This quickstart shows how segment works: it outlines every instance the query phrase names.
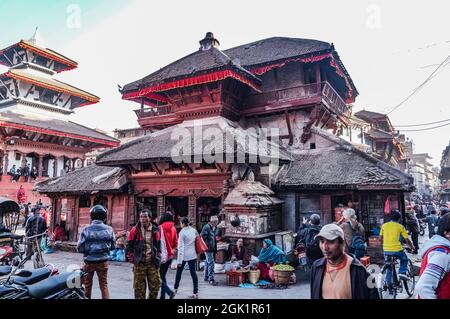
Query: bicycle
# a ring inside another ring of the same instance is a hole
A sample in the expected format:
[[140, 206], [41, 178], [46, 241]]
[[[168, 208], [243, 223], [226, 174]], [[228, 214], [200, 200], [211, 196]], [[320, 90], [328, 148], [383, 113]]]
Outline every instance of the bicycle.
[[33, 267], [36, 269], [45, 267], [45, 262], [42, 253], [40, 242], [46, 235], [47, 237], [47, 233], [41, 233], [43, 234], [38, 234], [33, 236], [25, 237], [26, 249], [26, 256], [24, 260], [26, 261], [30, 259], [32, 259], [33, 263]]
[[[397, 267], [399, 264], [398, 257], [394, 256], [389, 256], [389, 260], [384, 264], [378, 276], [378, 290], [380, 299], [396, 299], [399, 293], [403, 293], [403, 288], [407, 294], [409, 298], [413, 296], [415, 287], [415, 275], [414, 268], [413, 264], [409, 258], [408, 259], [407, 271], [406, 275], [408, 280], [403, 280], [399, 279], [398, 274]], [[389, 285], [387, 281], [387, 273], [389, 269], [392, 275], [391, 277], [392, 283]]]

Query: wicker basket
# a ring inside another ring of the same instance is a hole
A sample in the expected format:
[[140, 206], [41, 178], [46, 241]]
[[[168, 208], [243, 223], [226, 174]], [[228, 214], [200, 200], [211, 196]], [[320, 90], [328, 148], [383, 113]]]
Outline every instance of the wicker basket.
[[258, 269], [256, 270], [250, 270], [248, 277], [250, 283], [255, 284], [259, 281], [260, 275], [260, 270]]
[[274, 270], [273, 274], [275, 283], [279, 285], [288, 285], [290, 281], [293, 271], [279, 270]]
[[230, 286], [239, 286], [240, 284], [245, 282], [245, 272], [233, 271], [228, 271], [230, 272], [226, 272], [227, 278], [227, 284]]

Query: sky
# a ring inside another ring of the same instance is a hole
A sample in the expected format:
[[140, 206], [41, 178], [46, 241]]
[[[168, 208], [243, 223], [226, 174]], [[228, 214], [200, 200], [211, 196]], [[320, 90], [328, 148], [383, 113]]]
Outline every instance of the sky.
[[[110, 132], [117, 128], [138, 127], [133, 110], [139, 108], [138, 104], [122, 100], [117, 87], [141, 78], [198, 49], [198, 42], [209, 30], [219, 39], [223, 50], [235, 46], [274, 36], [316, 39], [333, 43], [360, 93], [354, 105], [354, 112], [364, 109], [379, 112], [388, 112], [401, 102], [435, 70], [450, 54], [450, 21], [447, 16], [450, 11], [450, 1], [440, 0], [429, 1], [335, 0], [307, 1], [300, 0], [218, 1], [194, 0], [190, 1], [108, 0], [0, 0], [0, 46], [5, 47], [21, 39], [29, 39], [37, 26], [47, 46], [79, 62], [79, 69], [59, 74], [58, 78], [100, 96], [101, 103], [77, 109], [71, 120]], [[448, 96], [450, 77], [450, 65], [444, 63], [435, 76], [415, 94], [389, 115], [394, 126], [426, 123], [450, 119], [450, 102]], [[442, 153], [450, 140], [450, 124], [443, 127], [420, 132], [403, 132], [414, 141], [416, 153], [430, 153], [433, 165], [439, 165]], [[409, 127], [415, 129], [424, 127]]]

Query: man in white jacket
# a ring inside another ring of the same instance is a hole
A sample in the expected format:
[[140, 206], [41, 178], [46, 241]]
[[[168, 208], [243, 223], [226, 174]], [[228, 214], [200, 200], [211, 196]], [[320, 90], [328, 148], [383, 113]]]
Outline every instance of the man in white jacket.
[[450, 214], [447, 214], [440, 219], [437, 233], [424, 244], [420, 252], [422, 259], [421, 275], [417, 285], [417, 297], [420, 299], [450, 299]]

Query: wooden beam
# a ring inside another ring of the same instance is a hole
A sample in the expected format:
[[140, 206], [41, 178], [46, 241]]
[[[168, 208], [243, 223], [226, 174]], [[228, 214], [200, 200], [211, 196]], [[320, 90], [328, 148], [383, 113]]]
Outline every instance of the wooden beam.
[[319, 117], [318, 117], [315, 125], [317, 126], [318, 125], [321, 123], [324, 117], [327, 112], [327, 110], [323, 110], [322, 115]]
[[242, 177], [242, 180], [245, 180], [249, 174], [251, 170], [250, 166], [247, 166], [245, 171]]
[[185, 106], [186, 105], [183, 99], [183, 96], [180, 90], [181, 89], [176, 89], [177, 97], [179, 97], [179, 101], [181, 101], [182, 106]]
[[52, 103], [55, 105], [57, 105], [58, 100], [59, 100], [63, 93], [61, 91], [57, 96], [54, 102]]
[[20, 58], [21, 62], [23, 62], [23, 58], [21, 56], [17, 51], [18, 50], [13, 49], [14, 53]]
[[71, 102], [72, 96], [69, 96], [69, 97], [62, 107], [65, 108], [66, 106], [69, 102], [70, 100]]
[[18, 86], [17, 80], [13, 79], [14, 86], [16, 94], [15, 93], [16, 97], [18, 97], [20, 96], [20, 92]]
[[56, 60], [50, 60], [50, 62], [48, 66], [46, 67], [50, 69], [52, 68], [53, 65], [54, 67], [55, 61]]
[[27, 98], [28, 96], [31, 92], [35, 86], [33, 83], [30, 87], [30, 88], [25, 95], [24, 98]]
[[152, 168], [158, 175], [162, 175], [162, 171], [161, 170], [156, 164], [157, 163], [152, 162], [150, 163]]
[[43, 101], [43, 99], [46, 92], [47, 94], [48, 89], [45, 88], [43, 91], [42, 90], [39, 96], [39, 100], [42, 101]]
[[288, 130], [289, 134], [289, 145], [292, 145], [293, 143], [293, 136], [290, 120], [289, 113], [286, 109], [285, 114], [287, 125]]
[[192, 174], [193, 172], [192, 168], [187, 164], [185, 163], [183, 163], [183, 168], [187, 171], [185, 172], [190, 173]]
[[5, 51], [2, 55], [4, 56], [11, 65], [12, 67], [13, 63], [8, 57], [6, 54], [6, 53]]
[[223, 167], [218, 163], [215, 162], [215, 164], [214, 162], [215, 166], [220, 173], [224, 172], [224, 167]]
[[204, 86], [208, 95], [210, 98], [211, 103], [214, 103], [215, 102], [214, 99], [213, 95], [209, 89], [207, 84], [204, 84]]
[[17, 97], [19, 96], [15, 96], [15, 94], [11, 91], [10, 86], [10, 84], [6, 85], [0, 78], [0, 84], [1, 84], [7, 89], [11, 96], [13, 96]]
[[39, 54], [35, 54], [31, 62], [34, 63], [36, 62], [38, 55]]

